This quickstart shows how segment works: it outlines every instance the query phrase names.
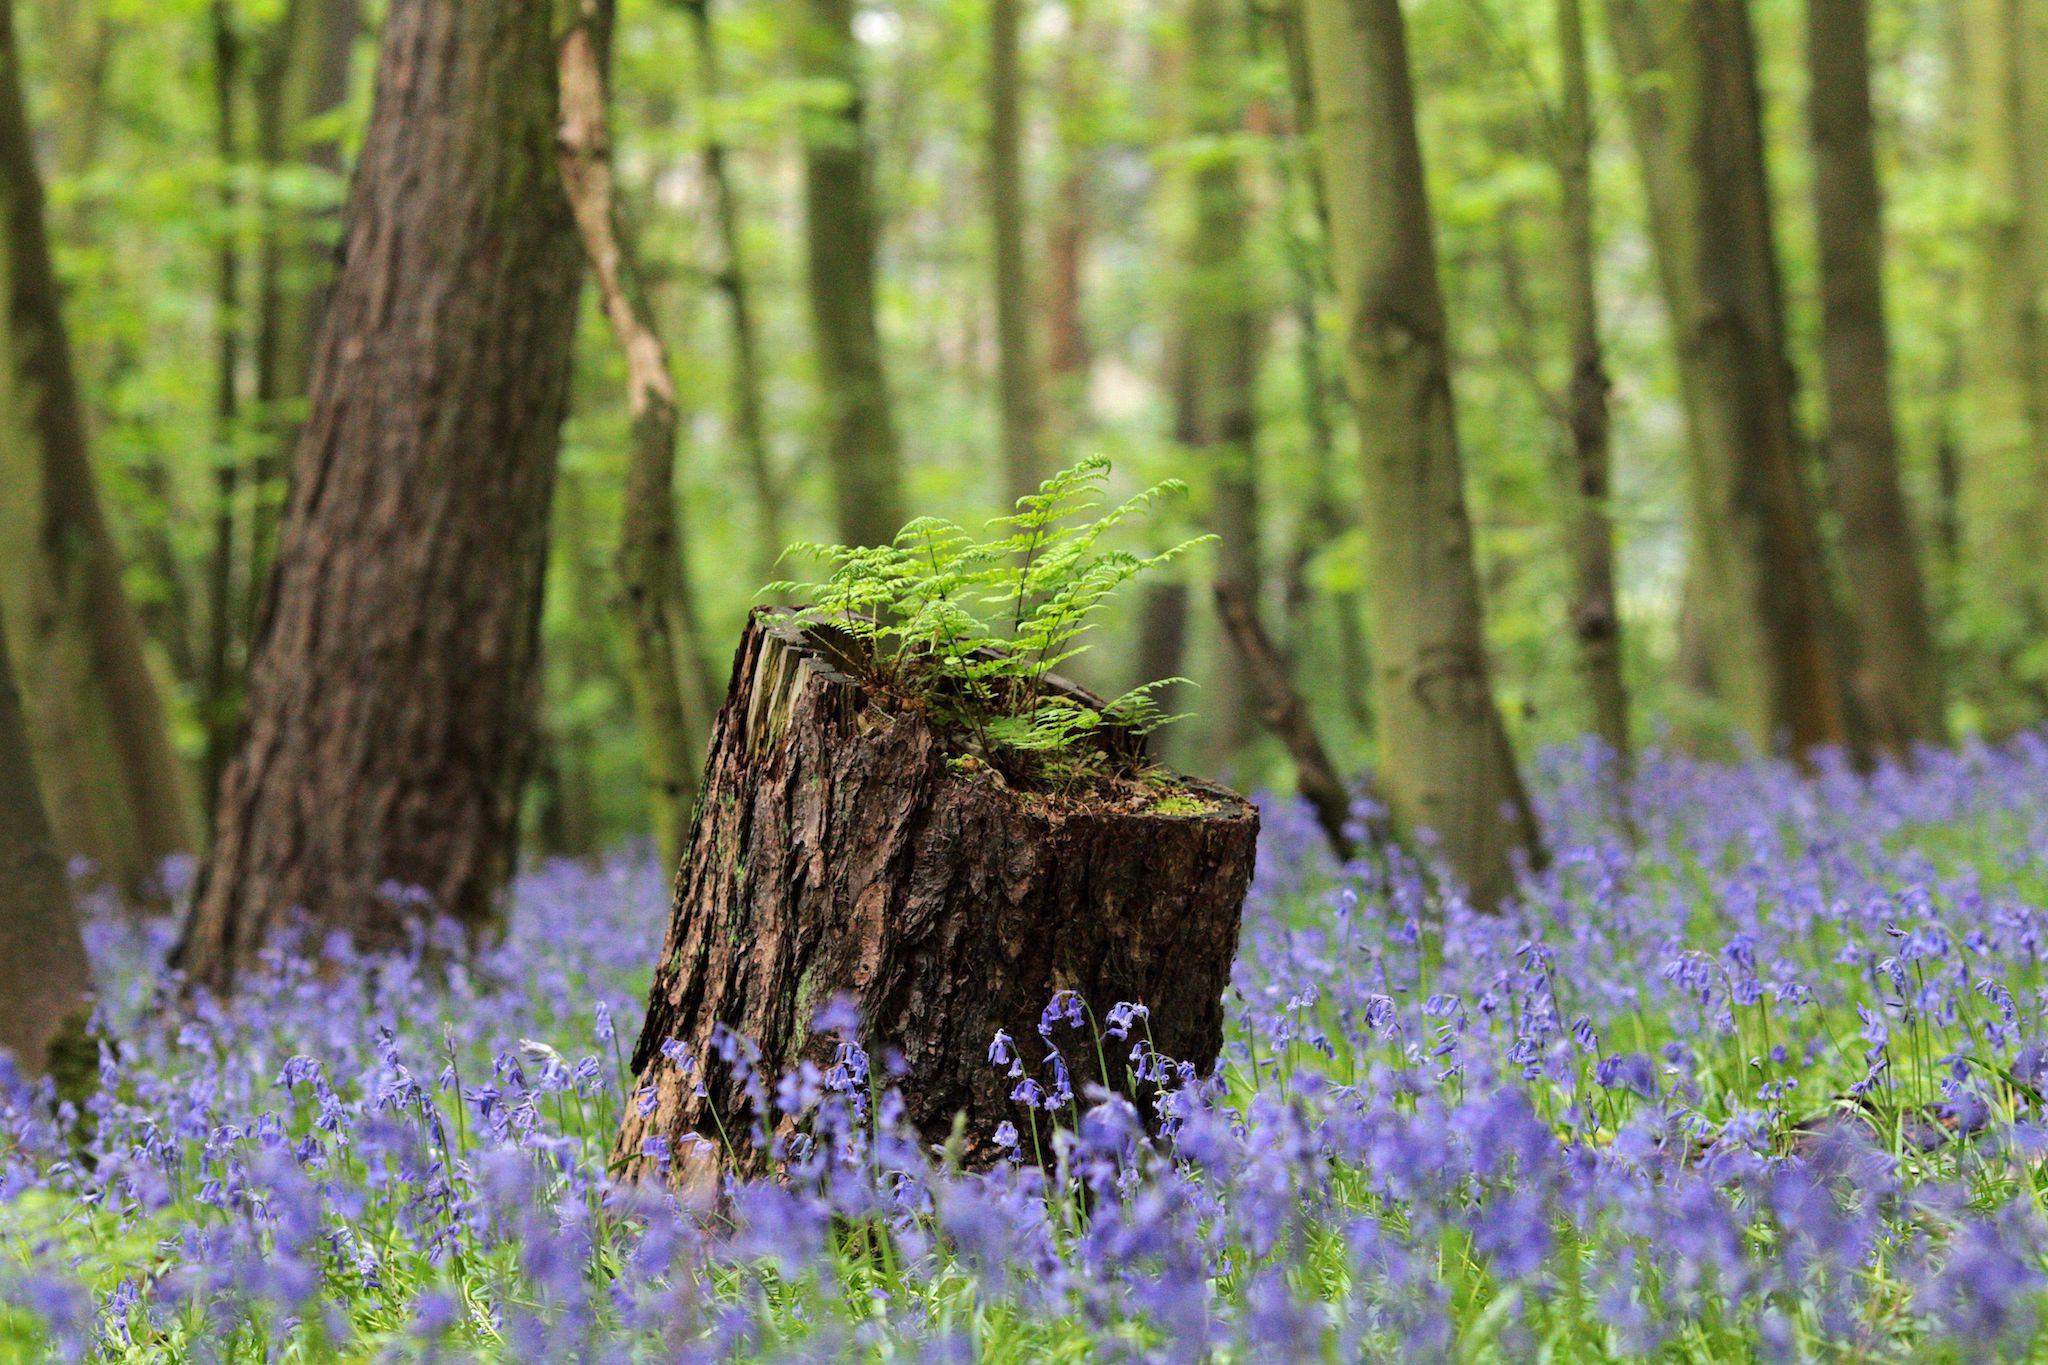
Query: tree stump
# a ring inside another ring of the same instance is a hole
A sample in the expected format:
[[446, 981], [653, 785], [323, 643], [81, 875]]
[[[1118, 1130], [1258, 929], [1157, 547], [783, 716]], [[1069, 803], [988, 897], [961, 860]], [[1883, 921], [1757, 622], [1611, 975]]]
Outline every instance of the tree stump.
[[[835, 1041], [812, 1032], [819, 1009], [842, 996], [858, 1009], [862, 1043], [878, 1067], [892, 1049], [908, 1064], [900, 1083], [911, 1120], [928, 1142], [944, 1141], [963, 1113], [962, 1160], [983, 1165], [1001, 1156], [994, 1132], [1005, 1118], [1023, 1124], [1009, 1078], [988, 1059], [998, 1029], [1019, 1040], [1027, 1064], [1039, 1059], [1039, 1013], [1058, 990], [1076, 990], [1098, 1017], [1121, 1000], [1147, 1005], [1152, 1045], [1207, 1072], [1221, 1049], [1222, 1007], [1254, 857], [1258, 815], [1239, 795], [1177, 776], [1171, 801], [1057, 801], [1008, 787], [987, 764], [957, 763], [962, 748], [924, 714], [877, 704], [845, 667], [850, 642], [825, 629], [801, 629], [787, 610], [760, 609], [745, 629], [714, 735], [691, 845], [678, 874], [671, 919], [633, 1066], [654, 1107], [630, 1107], [613, 1163], [628, 1179], [657, 1172], [645, 1140], [666, 1137], [672, 1184], [711, 1186], [727, 1160], [754, 1170], [763, 1157], [747, 1145], [745, 1088], [713, 1044], [718, 1024], [756, 1043], [770, 1081], [804, 1060], [828, 1064]], [[1100, 1077], [1094, 1040], [1084, 1034], [1059, 1038], [1077, 1090], [1094, 1080], [1121, 1087], [1128, 1044], [1105, 1044], [1110, 1076]], [[1105, 730], [1105, 742], [1142, 756], [1142, 739]], [[686, 1045], [687, 1064], [664, 1055], [669, 1039]], [[1067, 694], [1100, 705], [1083, 690], [1058, 682]]]

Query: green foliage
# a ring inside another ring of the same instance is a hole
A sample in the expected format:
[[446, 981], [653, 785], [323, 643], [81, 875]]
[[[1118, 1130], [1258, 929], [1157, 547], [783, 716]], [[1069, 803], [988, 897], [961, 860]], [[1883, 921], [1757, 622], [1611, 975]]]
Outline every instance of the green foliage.
[[870, 690], [944, 714], [971, 733], [981, 751], [1015, 777], [1069, 770], [1095, 751], [1081, 741], [1105, 725], [1142, 735], [1181, 717], [1164, 714], [1155, 694], [1180, 678], [1145, 682], [1098, 708], [1048, 684], [1053, 669], [1088, 648], [1080, 639], [1099, 624], [1101, 609], [1118, 589], [1142, 573], [1165, 566], [1214, 537], [1192, 537], [1150, 556], [1102, 546], [1106, 534], [1186, 489], [1178, 480], [1166, 480], [1101, 512], [1112, 465], [1097, 456], [1060, 472], [1017, 502], [1014, 512], [990, 520], [983, 539], [940, 517], [917, 517], [886, 546], [859, 547], [800, 543], [784, 553], [821, 558], [832, 570], [821, 582], [775, 582], [766, 592], [808, 601], [800, 615], [806, 625], [829, 625], [860, 642], [857, 663]]

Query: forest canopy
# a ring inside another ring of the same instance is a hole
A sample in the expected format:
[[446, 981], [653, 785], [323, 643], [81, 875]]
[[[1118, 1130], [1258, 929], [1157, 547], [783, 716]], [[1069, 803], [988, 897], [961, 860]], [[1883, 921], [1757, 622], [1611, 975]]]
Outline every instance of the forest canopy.
[[[995, 79], [983, 4], [866, 5], [850, 15], [852, 47], [828, 59], [798, 40], [784, 5], [625, 3], [611, 45], [611, 155], [651, 311], [671, 353], [680, 436], [674, 483], [705, 656], [716, 663], [788, 539], [834, 537], [848, 496], [875, 502], [890, 530], [916, 512], [975, 522], [1016, 490], [1016, 475], [1108, 454], [1130, 489], [1169, 476], [1195, 484], [1178, 532], [1221, 530], [1225, 541], [1188, 564], [1186, 599], [1165, 588], [1130, 599], [1081, 673], [1098, 691], [1183, 673], [1200, 687], [1170, 704], [1197, 717], [1162, 743], [1249, 784], [1285, 773], [1285, 751], [1243, 716], [1230, 646], [1205, 607], [1204, 578], [1255, 571], [1264, 608], [1335, 747], [1370, 752], [1362, 473], [1340, 365], [1343, 336], [1292, 10], [1050, 4], [1015, 7], [1014, 89]], [[81, 399], [121, 566], [181, 761], [216, 772], [230, 741], [308, 360], [303, 315], [340, 237], [339, 209], [368, 118], [380, 5], [20, 0], [22, 67]], [[1998, 322], [2035, 250], [2000, 168], [2029, 165], [2027, 110], [1998, 107], [1983, 69], [2019, 50], [1943, 4], [1873, 5], [1869, 109], [1883, 209], [1881, 268], [1898, 470], [1925, 590], [1945, 723], [1997, 735], [2041, 712], [2037, 466], [2019, 327]], [[1406, 10], [1494, 688], [1509, 729], [1526, 752], [1593, 727], [1569, 615], [1574, 580], [1571, 230], [1563, 211], [1572, 122], [1554, 6], [1430, 0]], [[1622, 665], [1638, 731], [1714, 748], [1739, 729], [1742, 686], [1717, 672], [1690, 503], [1682, 377], [1638, 151], [1621, 5], [1586, 5], [1591, 239], [1612, 426], [1615, 574]], [[587, 852], [644, 828], [640, 744], [613, 570], [631, 448], [626, 365], [587, 288], [549, 536], [541, 737], [526, 812], [534, 848]], [[1844, 99], [1809, 60], [1802, 4], [1761, 0], [1748, 7], [1799, 462], [1845, 618], [1870, 576], [1830, 494], [1846, 444], [1824, 356], [1829, 242], [1868, 230], [1816, 210], [1829, 176], [1808, 116]], [[869, 386], [817, 348], [805, 253], [806, 153], [847, 96], [845, 63], [859, 81], [878, 365], [902, 478], [895, 492], [840, 477], [830, 385]], [[1015, 135], [1014, 164], [988, 150], [999, 123]], [[1665, 155], [1668, 179], [1717, 172]], [[1178, 635], [1180, 663], [1143, 669]]]

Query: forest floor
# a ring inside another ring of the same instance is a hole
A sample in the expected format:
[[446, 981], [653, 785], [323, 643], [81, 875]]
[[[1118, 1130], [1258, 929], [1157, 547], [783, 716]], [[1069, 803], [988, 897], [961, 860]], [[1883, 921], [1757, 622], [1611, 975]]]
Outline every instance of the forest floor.
[[111, 1037], [82, 1150], [16, 1085], [0, 1107], [0, 1358], [201, 1359], [1360, 1359], [1402, 1350], [1426, 1358], [1979, 1358], [2038, 1349], [2048, 1229], [2044, 942], [2048, 942], [2048, 740], [2035, 736], [1862, 776], [1648, 756], [1633, 794], [1637, 844], [1606, 818], [1581, 754], [1552, 753], [1536, 778], [1554, 855], [1513, 917], [1420, 923], [1427, 896], [1412, 868], [1332, 867], [1304, 811], [1272, 803], [1233, 988], [1220, 1082], [1168, 1085], [1159, 1140], [1121, 1097], [1062, 1095], [1049, 1049], [1140, 1045], [1147, 1021], [1112, 1002], [1056, 1002], [1018, 1053], [1017, 1146], [1059, 1153], [1052, 1179], [1025, 1161], [980, 1176], [946, 1172], [893, 1121], [886, 1066], [843, 1042], [833, 1070], [760, 1084], [779, 1109], [812, 1108], [817, 1146], [718, 1214], [607, 1186], [603, 1175], [629, 1082], [622, 1073], [665, 915], [662, 875], [646, 860], [543, 866], [521, 880], [508, 939], [444, 981], [416, 956], [314, 964], [286, 954], [237, 1003], [182, 1016], [159, 1007], [168, 926], [98, 917], [91, 934]]

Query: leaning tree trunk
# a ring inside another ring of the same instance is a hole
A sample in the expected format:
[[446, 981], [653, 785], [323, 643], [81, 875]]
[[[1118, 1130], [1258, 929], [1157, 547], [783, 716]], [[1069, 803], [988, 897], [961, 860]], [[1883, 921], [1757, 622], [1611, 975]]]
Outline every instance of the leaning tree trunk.
[[[1009, 1096], [1016, 1082], [988, 1060], [997, 1030], [1035, 1043], [1039, 1014], [1056, 991], [1077, 991], [1097, 1017], [1122, 1000], [1148, 1005], [1150, 1038], [1160, 1052], [1208, 1071], [1221, 1047], [1222, 1007], [1257, 836], [1257, 813], [1233, 792], [1188, 780], [1197, 814], [1100, 807], [1056, 812], [981, 772], [956, 773], [946, 737], [922, 716], [875, 710], [825, 633], [800, 631], [786, 611], [759, 610], [743, 635], [715, 737], [692, 848], [678, 875], [675, 905], [634, 1064], [652, 1107], [631, 1106], [615, 1156], [627, 1177], [656, 1174], [664, 1139], [675, 1185], [706, 1188], [726, 1164], [752, 1170], [763, 1158], [747, 1145], [747, 1087], [713, 1044], [718, 1025], [756, 1042], [770, 1080], [804, 1060], [829, 1063], [833, 1043], [811, 1030], [820, 1008], [842, 996], [856, 1005], [868, 1054], [900, 1053], [909, 1066], [902, 1087], [909, 1118], [928, 1141], [944, 1140], [964, 1112], [959, 1154], [970, 1165], [998, 1158], [997, 1124], [1024, 1118]], [[1101, 1078], [1092, 1038], [1065, 1049], [1075, 1085], [1126, 1080], [1118, 1055]], [[796, 1116], [760, 1115], [769, 1132], [785, 1132]]]
[[561, 44], [561, 171], [605, 315], [626, 362], [631, 439], [617, 562], [628, 622], [630, 681], [646, 764], [651, 818], [657, 850], [668, 865], [676, 863], [695, 787], [697, 750], [717, 702], [716, 677], [705, 653], [689, 568], [687, 528], [676, 507], [675, 476], [682, 423], [667, 342], [659, 327], [640, 262], [639, 238], [615, 187], [608, 114], [614, 0], [577, 0], [574, 19]]
[[66, 1038], [81, 1033], [89, 1007], [90, 981], [86, 955], [63, 872], [31, 768], [24, 718], [7, 651], [4, 627], [0, 627], [0, 1051], [11, 1052], [21, 1070], [34, 1075], [46, 1070]]
[[411, 915], [384, 887], [416, 888], [473, 930], [487, 927], [512, 864], [520, 786], [529, 753], [548, 513], [568, 383], [580, 260], [578, 239], [556, 168], [555, 55], [549, 6], [516, 0], [395, 0], [384, 26], [377, 98], [349, 205], [344, 267], [323, 326], [240, 747], [223, 782], [216, 842], [178, 960], [197, 982], [224, 988], [296, 906], [321, 930], [342, 930], [370, 948], [404, 943]]
[[186, 776], [171, 743], [161, 691], [149, 666], [136, 613], [123, 585], [121, 557], [98, 490], [44, 216], [45, 203], [20, 77], [11, 0], [0, 0], [0, 299], [6, 315], [0, 330], [0, 609], [11, 632], [39, 780], [61, 853], [89, 856], [105, 876], [130, 890], [147, 890], [164, 858], [193, 848]]

